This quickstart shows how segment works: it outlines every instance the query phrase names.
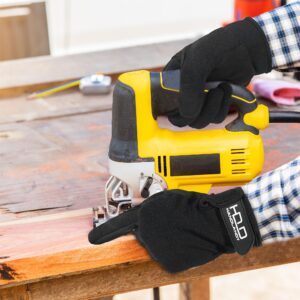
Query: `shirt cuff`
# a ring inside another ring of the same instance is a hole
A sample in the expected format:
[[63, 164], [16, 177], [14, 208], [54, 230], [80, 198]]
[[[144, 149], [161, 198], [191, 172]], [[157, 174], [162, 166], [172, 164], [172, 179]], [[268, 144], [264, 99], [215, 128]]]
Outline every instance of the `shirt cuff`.
[[300, 155], [298, 158], [270, 172], [263, 174], [244, 186], [242, 188], [250, 203], [257, 221], [263, 244], [269, 243], [277, 241], [281, 241], [300, 236]]
[[254, 19], [260, 26], [264, 32], [269, 43], [272, 57], [272, 67], [275, 69], [290, 69], [299, 66], [300, 58], [300, 0], [255, 17]]

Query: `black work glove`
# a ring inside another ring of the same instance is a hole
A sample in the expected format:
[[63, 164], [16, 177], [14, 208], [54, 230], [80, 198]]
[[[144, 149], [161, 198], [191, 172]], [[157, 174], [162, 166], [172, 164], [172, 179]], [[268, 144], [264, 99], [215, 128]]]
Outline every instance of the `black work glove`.
[[248, 252], [253, 245], [258, 246], [262, 244], [256, 220], [249, 202], [240, 187], [215, 195], [209, 195], [179, 190], [173, 190], [161, 192], [152, 196], [139, 205], [110, 220], [91, 231], [88, 238], [91, 244], [101, 244], [128, 233], [133, 233], [137, 239], [147, 250], [152, 258], [160, 263], [167, 271], [172, 272], [182, 271], [191, 267], [207, 263], [222, 254], [237, 252], [242, 255]]
[[179, 104], [179, 111], [168, 116], [171, 123], [180, 127], [188, 125], [195, 128], [202, 128], [206, 126], [210, 123], [219, 123], [223, 121], [228, 113], [230, 103], [228, 99], [231, 92], [228, 84], [223, 84], [208, 93], [204, 93], [204, 83], [210, 81], [223, 81], [245, 86], [249, 83], [253, 76], [259, 74], [271, 71], [272, 67], [271, 53], [268, 42], [265, 35], [259, 25], [251, 18], [246, 18], [245, 20], [236, 22], [222, 28], [216, 30], [184, 48], [173, 57], [166, 66], [164, 70], [173, 70], [180, 69], [181, 73], [181, 82]]

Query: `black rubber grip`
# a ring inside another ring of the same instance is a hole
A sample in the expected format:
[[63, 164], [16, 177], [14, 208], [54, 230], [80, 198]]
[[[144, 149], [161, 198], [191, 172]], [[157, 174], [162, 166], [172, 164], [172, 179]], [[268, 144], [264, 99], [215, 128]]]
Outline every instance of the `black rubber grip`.
[[[179, 69], [174, 71], [158, 72], [152, 72], [151, 75], [152, 108], [153, 117], [156, 119], [158, 115], [165, 116], [172, 112], [177, 110], [179, 105], [180, 77], [180, 73]], [[231, 104], [237, 107], [241, 117], [245, 114], [255, 110], [257, 107], [257, 102], [255, 97], [250, 91], [243, 87], [230, 83], [229, 84], [232, 89], [232, 94], [230, 98]], [[222, 82], [209, 82], [205, 84], [204, 92], [207, 92], [212, 89], [217, 87]]]
[[[115, 86], [113, 96], [112, 119], [112, 136], [109, 149], [109, 156], [111, 160], [122, 162], [147, 161], [153, 161], [153, 157], [144, 158], [140, 158], [138, 154], [137, 129], [136, 106], [136, 101], [143, 101], [144, 98], [137, 99], [134, 88], [139, 85], [140, 76], [136, 76], [136, 82], [134, 86], [130, 86], [118, 81]], [[160, 115], [165, 115], [178, 109], [179, 99], [180, 75], [180, 71], [170, 71], [162, 73], [154, 72], [150, 72], [151, 88], [152, 114], [155, 119]], [[238, 118], [225, 127], [232, 131], [250, 131], [257, 134], [258, 130], [251, 126], [246, 125], [243, 121], [243, 115], [256, 109], [257, 105], [256, 101], [253, 95], [244, 88], [231, 84], [233, 92], [230, 100], [238, 109], [240, 113]], [[221, 82], [211, 82], [206, 84], [205, 89], [208, 90], [218, 86]], [[150, 92], [147, 86], [144, 91], [145, 95]]]
[[132, 87], [125, 84], [118, 80], [114, 89], [113, 95], [112, 118], [112, 131], [110, 144], [109, 149], [109, 158], [115, 161], [124, 162], [147, 161], [152, 161], [154, 158], [139, 158], [138, 154], [137, 135], [136, 108], [136, 101], [135, 92]]

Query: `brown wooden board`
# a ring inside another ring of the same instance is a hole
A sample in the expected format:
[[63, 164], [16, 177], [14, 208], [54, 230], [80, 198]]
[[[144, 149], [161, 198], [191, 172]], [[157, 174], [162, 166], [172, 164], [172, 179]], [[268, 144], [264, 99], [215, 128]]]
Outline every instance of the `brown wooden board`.
[[175, 53], [193, 40], [190, 39], [180, 40], [160, 43], [107, 50], [64, 56], [55, 56], [57, 57], [46, 56], [35, 58], [30, 58], [4, 62], [0, 62], [0, 74], [4, 74], [0, 78], [0, 98], [10, 97], [27, 93], [31, 93], [37, 90], [49, 87], [62, 82], [79, 78], [99, 72], [112, 75], [139, 69], [154, 69], [163, 67]]
[[[1, 266], [2, 286], [9, 286], [39, 281], [30, 287], [36, 299], [52, 299], [44, 290], [49, 289], [51, 293], [61, 295], [61, 299], [66, 299], [66, 287], [81, 283], [85, 279], [92, 282], [101, 279], [98, 286], [85, 285], [81, 291], [99, 296], [117, 293], [128, 290], [217, 275], [296, 261], [300, 258], [298, 254], [299, 240], [254, 250], [244, 258], [237, 256], [225, 256], [208, 265], [175, 276], [165, 273], [154, 263], [150, 262], [147, 253], [129, 236], [101, 246], [88, 245], [87, 234], [91, 227], [91, 217], [90, 208], [103, 199], [103, 185], [108, 176], [106, 167], [108, 142], [110, 135], [110, 111], [76, 116], [70, 116], [57, 119], [27, 122], [22, 124], [2, 124], [1, 169], [4, 175], [1, 184], [1, 208], [8, 210], [12, 221], [0, 224]], [[297, 156], [300, 142], [296, 137], [300, 129], [298, 124], [281, 125], [273, 124], [263, 134], [266, 147], [266, 171], [275, 168]], [[31, 218], [17, 220], [23, 210], [28, 212], [28, 207], [35, 210], [34, 214], [43, 212], [43, 205], [56, 207], [57, 200], [63, 207], [71, 199], [70, 209], [87, 207], [87, 209]], [[126, 281], [116, 281], [116, 276], [120, 275], [127, 273]], [[54, 279], [63, 276], [73, 276], [69, 279]], [[133, 280], [128, 282], [129, 274], [133, 276]], [[135, 278], [139, 274], [143, 279]], [[47, 281], [51, 278], [59, 281]], [[112, 281], [106, 276], [112, 276]]]
[[[206, 278], [210, 276], [229, 274], [235, 271], [241, 271], [272, 266], [277, 264], [279, 255], [285, 254], [285, 250], [295, 250], [300, 244], [295, 242], [281, 245], [278, 252], [272, 250], [268, 247], [264, 248], [264, 255], [260, 258], [261, 251], [253, 251], [252, 255], [243, 258], [231, 255], [225, 256], [207, 265], [174, 275], [164, 272], [155, 262], [151, 261], [135, 264], [132, 263], [115, 268], [101, 270], [70, 276], [62, 276], [58, 278], [50, 280], [45, 280], [26, 285], [26, 291], [13, 288], [0, 291], [0, 296], [10, 290], [10, 294], [13, 294], [15, 298], [3, 298], [8, 300], [17, 299], [27, 299], [25, 295], [31, 300], [68, 300], [91, 299], [95, 300], [102, 296], [151, 287], [154, 285], [165, 285], [190, 280], [194, 280]], [[283, 261], [287, 262], [289, 260], [284, 257]]]
[[110, 134], [111, 111], [87, 114], [56, 119], [22, 123], [12, 123], [0, 125], [0, 169], [2, 179], [0, 185], [0, 208], [2, 212], [0, 216], [0, 221], [13, 219], [38, 213], [46, 213], [57, 208], [74, 209], [89, 207], [101, 204], [104, 198], [104, 185], [108, 178], [107, 163], [107, 157]]
[[[100, 112], [20, 123], [10, 123], [0, 125], [0, 170], [1, 174], [0, 193], [0, 221], [9, 220], [31, 215], [48, 213], [63, 209], [77, 209], [91, 207], [104, 202], [104, 185], [109, 175], [107, 168], [107, 158], [110, 135], [111, 111]], [[265, 161], [265, 170], [270, 170], [298, 156], [300, 147], [300, 141], [297, 137], [300, 129], [300, 124], [271, 124], [269, 128], [263, 132], [264, 141], [266, 150]]]
[[[295, 239], [288, 242], [275, 244], [252, 250], [247, 256], [231, 255], [224, 255], [212, 262], [197, 268], [177, 274], [169, 274], [161, 269], [156, 263], [152, 262], [146, 252], [131, 235], [117, 239], [103, 245], [94, 246], [89, 244], [87, 240], [87, 234], [91, 227], [91, 218], [85, 211], [81, 215], [74, 212], [67, 212], [60, 215], [42, 218], [4, 223], [0, 224], [0, 242], [1, 246], [0, 273], [0, 284], [2, 288], [42, 281], [32, 288], [32, 292], [39, 296], [32, 299], [50, 299], [49, 294], [55, 299], [66, 299], [66, 292], [73, 291], [70, 287], [86, 285], [89, 280], [95, 283], [87, 288], [98, 292], [98, 296], [109, 295], [135, 289], [161, 285], [206, 277], [214, 276], [286, 263], [294, 262], [300, 260], [299, 248], [300, 244], [300, 239]], [[49, 289], [50, 278], [58, 281]], [[98, 277], [97, 284], [94, 282]], [[67, 280], [66, 276], [71, 276]]]
[[92, 112], [94, 112], [110, 110], [112, 105], [112, 93], [105, 95], [84, 95], [76, 89], [58, 93], [42, 99], [31, 100], [27, 100], [26, 95], [0, 100], [0, 123], [24, 122], [28, 121], [46, 119], [51, 119], [65, 116], [85, 114]]

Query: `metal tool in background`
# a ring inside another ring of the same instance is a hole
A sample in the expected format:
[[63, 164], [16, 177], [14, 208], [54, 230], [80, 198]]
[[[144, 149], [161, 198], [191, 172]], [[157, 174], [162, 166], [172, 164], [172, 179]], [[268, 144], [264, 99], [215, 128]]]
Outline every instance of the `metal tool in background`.
[[81, 92], [86, 95], [91, 94], [108, 94], [111, 90], [111, 86], [112, 80], [110, 76], [108, 76], [101, 74], [94, 74], [96, 75], [86, 76], [88, 77], [83, 77], [80, 81], [79, 87]]
[[84, 77], [78, 80], [72, 81], [66, 83], [49, 89], [31, 94], [28, 98], [30, 100], [41, 98], [45, 98], [46, 97], [68, 89], [74, 87], [79, 86], [80, 91], [85, 95], [98, 94], [108, 94], [111, 90], [112, 85], [112, 81], [111, 77], [103, 74], [96, 74]]
[[[212, 186], [233, 185], [239, 185], [250, 181], [261, 172], [264, 160], [264, 151], [263, 142], [259, 131], [268, 127], [270, 122], [300, 122], [300, 113], [290, 112], [270, 112], [266, 106], [257, 103], [255, 96], [249, 91], [242, 87], [231, 84], [233, 93], [230, 98], [231, 104], [236, 107], [239, 113], [237, 118], [221, 129], [174, 131], [164, 128], [160, 128], [156, 120], [158, 116], [164, 116], [177, 110], [180, 81], [180, 71], [157, 72], [138, 71], [122, 74], [115, 86], [113, 97], [112, 126], [112, 136], [109, 149], [109, 172], [111, 176], [105, 187], [105, 203], [102, 214], [99, 208], [94, 208], [94, 227], [132, 207], [154, 194], [167, 189], [180, 189], [197, 192], [208, 193]], [[219, 82], [206, 83], [205, 92], [217, 86]]]

